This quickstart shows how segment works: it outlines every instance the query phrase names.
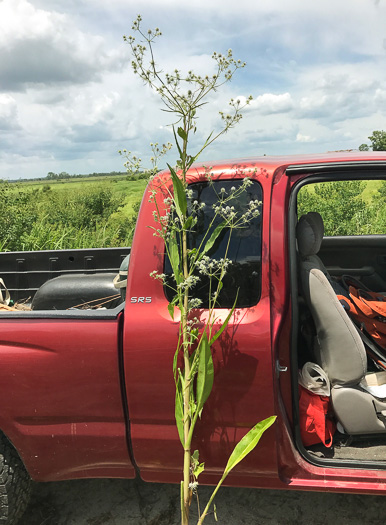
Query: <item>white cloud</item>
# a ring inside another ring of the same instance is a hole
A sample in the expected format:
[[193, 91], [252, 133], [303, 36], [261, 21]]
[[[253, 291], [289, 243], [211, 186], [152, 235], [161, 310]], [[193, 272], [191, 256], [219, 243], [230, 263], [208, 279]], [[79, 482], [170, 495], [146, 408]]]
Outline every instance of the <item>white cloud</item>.
[[261, 114], [266, 115], [274, 113], [285, 113], [290, 111], [293, 107], [293, 101], [290, 93], [287, 92], [282, 94], [277, 95], [269, 93], [257, 96], [250, 104], [250, 108], [258, 110]]
[[312, 95], [308, 95], [301, 98], [299, 104], [299, 108], [307, 114], [311, 113], [316, 114], [326, 110], [329, 102], [327, 95], [319, 95], [316, 94]]
[[384, 104], [386, 101], [386, 88], [383, 89], [379, 88], [375, 90], [375, 92], [374, 99], [376, 104]]
[[25, 89], [28, 85], [39, 84], [72, 83], [83, 83], [100, 77], [101, 72], [117, 60], [117, 56], [109, 55], [104, 48], [104, 41], [102, 37], [82, 32], [74, 25], [74, 21], [68, 15], [36, 8], [26, 0], [3, 0], [0, 4], [0, 89], [13, 91]]
[[296, 141], [299, 142], [307, 142], [305, 143], [314, 142], [315, 140], [315, 139], [308, 135], [304, 135], [300, 133], [297, 133], [296, 137]]
[[15, 100], [12, 96], [5, 94], [0, 94], [0, 131], [7, 131], [19, 128], [17, 110], [17, 105]]

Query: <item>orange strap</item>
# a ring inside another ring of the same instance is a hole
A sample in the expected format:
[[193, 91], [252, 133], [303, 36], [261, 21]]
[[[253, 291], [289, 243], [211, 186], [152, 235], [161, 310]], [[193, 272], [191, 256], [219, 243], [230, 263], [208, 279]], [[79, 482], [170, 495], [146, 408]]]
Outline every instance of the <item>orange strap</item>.
[[363, 291], [350, 286], [349, 289], [349, 293], [352, 300], [355, 304], [362, 312], [365, 315], [369, 317], [375, 317], [377, 316], [386, 317], [386, 303], [382, 300], [380, 300], [381, 296], [372, 292]]

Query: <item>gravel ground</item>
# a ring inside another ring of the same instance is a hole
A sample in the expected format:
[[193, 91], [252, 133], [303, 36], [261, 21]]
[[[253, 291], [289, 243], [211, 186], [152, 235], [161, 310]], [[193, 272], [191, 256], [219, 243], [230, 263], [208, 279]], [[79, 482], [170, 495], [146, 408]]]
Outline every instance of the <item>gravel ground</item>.
[[[103, 479], [39, 484], [35, 485], [32, 501], [19, 525], [178, 525], [178, 486], [145, 483], [137, 480], [109, 480]], [[374, 496], [246, 489], [222, 488], [216, 500], [219, 524], [226, 525], [361, 525], [384, 525], [386, 521], [386, 499], [382, 496]], [[202, 501], [206, 501], [211, 488], [201, 487], [200, 496]], [[209, 516], [205, 523], [210, 525], [215, 523], [214, 516]]]

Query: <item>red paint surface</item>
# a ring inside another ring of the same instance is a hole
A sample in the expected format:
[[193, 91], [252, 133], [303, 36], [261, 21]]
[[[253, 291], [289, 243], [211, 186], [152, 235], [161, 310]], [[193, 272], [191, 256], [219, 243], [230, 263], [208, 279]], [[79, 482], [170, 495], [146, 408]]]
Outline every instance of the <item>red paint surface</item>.
[[16, 447], [32, 477], [40, 481], [99, 476], [134, 477], [134, 470], [129, 460], [126, 443], [126, 433], [118, 370], [118, 320], [111, 321], [58, 319], [7, 320], [3, 318], [1, 322], [0, 347], [0, 427]]
[[[227, 330], [214, 348], [215, 374], [214, 389], [203, 413], [203, 423], [197, 427], [194, 446], [200, 449], [200, 459], [206, 462], [206, 474], [202, 474], [202, 482], [215, 483], [235, 443], [258, 421], [273, 414], [278, 414], [277, 423], [264, 435], [259, 445], [228, 478], [227, 484], [240, 486], [369, 492], [385, 491], [386, 471], [317, 467], [306, 462], [294, 447], [291, 425], [292, 419], [290, 374], [276, 374], [275, 363], [290, 367], [289, 339], [291, 330], [287, 243], [287, 215], [290, 180], [285, 174], [285, 166], [306, 163], [386, 160], [386, 154], [343, 154], [326, 156], [258, 159], [226, 162], [214, 167], [215, 176], [230, 178], [250, 168], [256, 172], [246, 174], [258, 180], [263, 188], [262, 295], [256, 307], [236, 310]], [[39, 480], [54, 480], [96, 476], [131, 477], [135, 474], [127, 452], [126, 431], [119, 372], [119, 320], [16, 319], [0, 318], [0, 397], [1, 401], [0, 428], [15, 445], [33, 478]], [[174, 389], [172, 366], [179, 320], [172, 321], [167, 310], [167, 302], [161, 285], [149, 277], [150, 271], [163, 269], [163, 245], [148, 226], [153, 226], [152, 208], [145, 195], [132, 248], [128, 280], [128, 297], [152, 297], [152, 303], [126, 303], [123, 338], [123, 360], [134, 457], [144, 480], [180, 482], [182, 452], [174, 422]], [[192, 168], [190, 182], [203, 175]], [[218, 310], [218, 318], [225, 318], [228, 311]]]

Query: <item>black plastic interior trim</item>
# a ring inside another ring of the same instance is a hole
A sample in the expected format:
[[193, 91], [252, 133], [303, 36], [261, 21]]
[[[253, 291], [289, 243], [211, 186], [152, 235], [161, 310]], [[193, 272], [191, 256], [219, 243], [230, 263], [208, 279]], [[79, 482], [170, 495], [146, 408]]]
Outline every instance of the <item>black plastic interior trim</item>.
[[316, 163], [311, 164], [291, 165], [287, 167], [286, 174], [291, 176], [306, 173], [317, 173], [324, 172], [328, 173], [335, 172], [341, 176], [342, 171], [351, 170], [365, 170], [369, 168], [373, 171], [375, 169], [383, 170], [386, 169], [386, 161], [358, 161], [338, 162], [315, 164]]

